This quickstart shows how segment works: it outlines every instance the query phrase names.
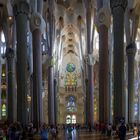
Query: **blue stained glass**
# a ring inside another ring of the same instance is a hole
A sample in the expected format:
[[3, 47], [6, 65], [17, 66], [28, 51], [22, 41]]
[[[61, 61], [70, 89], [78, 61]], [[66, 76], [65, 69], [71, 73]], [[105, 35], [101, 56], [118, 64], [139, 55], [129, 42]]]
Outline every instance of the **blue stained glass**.
[[68, 63], [66, 67], [66, 70], [69, 72], [74, 72], [75, 70], [75, 65], [72, 63]]

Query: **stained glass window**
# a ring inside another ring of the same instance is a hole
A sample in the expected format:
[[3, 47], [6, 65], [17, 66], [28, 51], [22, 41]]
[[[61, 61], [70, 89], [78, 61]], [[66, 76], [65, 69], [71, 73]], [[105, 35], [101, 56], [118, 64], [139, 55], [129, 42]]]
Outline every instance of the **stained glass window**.
[[72, 116], [68, 115], [66, 117], [66, 124], [70, 124], [71, 122], [71, 117]]
[[3, 104], [2, 107], [2, 115], [3, 117], [6, 116], [6, 104]]
[[73, 91], [71, 92], [76, 91], [77, 83], [78, 76], [76, 72], [74, 72], [76, 68], [74, 64], [72, 63], [68, 63], [66, 67], [66, 72], [65, 70], [66, 73], [64, 77], [64, 81], [65, 91], [68, 92]]
[[66, 67], [66, 70], [69, 72], [74, 72], [75, 70], [75, 65], [72, 63], [68, 63]]
[[70, 123], [75, 124], [76, 124], [76, 115], [67, 115], [66, 118], [66, 124], [72, 124]]
[[3, 32], [1, 32], [1, 39], [2, 43], [5, 43], [5, 37]]
[[77, 110], [76, 105], [76, 101], [74, 96], [70, 96], [68, 100], [67, 107], [67, 111], [70, 112], [75, 112]]
[[3, 31], [0, 33], [0, 37], [1, 47], [0, 49], [2, 56], [4, 55], [6, 50], [6, 46], [5, 37]]
[[74, 74], [67, 73], [64, 79], [64, 85], [67, 86], [77, 86], [77, 76], [78, 75]]
[[72, 115], [72, 124], [76, 124], [76, 116], [74, 115]]

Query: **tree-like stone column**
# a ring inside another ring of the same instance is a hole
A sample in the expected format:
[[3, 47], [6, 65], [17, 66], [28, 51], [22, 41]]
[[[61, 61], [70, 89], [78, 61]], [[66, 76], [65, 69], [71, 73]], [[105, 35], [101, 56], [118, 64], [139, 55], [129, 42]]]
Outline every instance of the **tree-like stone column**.
[[17, 45], [17, 121], [21, 122], [23, 125], [27, 124], [27, 25], [29, 10], [30, 9], [29, 4], [25, 1], [19, 1], [15, 0], [14, 3], [14, 12], [16, 23], [16, 27]]
[[34, 13], [31, 18], [30, 25], [32, 33], [33, 51], [33, 95], [32, 99], [33, 105], [33, 122], [37, 129], [39, 129], [40, 126], [43, 121], [42, 100], [42, 89], [43, 91], [42, 84], [42, 57], [41, 40], [41, 36], [43, 32], [44, 30], [45, 32], [45, 22], [42, 17], [39, 13]]
[[48, 19], [49, 27], [48, 29], [49, 33], [48, 31], [49, 35], [49, 60], [48, 75], [48, 121], [49, 125], [55, 125], [55, 99], [53, 98], [56, 98], [54, 94], [54, 68], [52, 63], [53, 61], [53, 49], [54, 43], [53, 41], [54, 37], [53, 39], [54, 35], [54, 22], [53, 7], [53, 0], [49, 0], [48, 3], [49, 4]]
[[[3, 30], [5, 35], [6, 45], [6, 51], [5, 55], [6, 59], [6, 75], [7, 79], [6, 77], [7, 87], [7, 118], [10, 124], [11, 123], [12, 123], [16, 121], [17, 117], [17, 101], [16, 86], [16, 82], [15, 71], [16, 73], [15, 66], [15, 47], [14, 49], [15, 45], [15, 20], [10, 19], [8, 18], [9, 19], [4, 19], [4, 21], [2, 25]], [[10, 25], [13, 24], [13, 27]], [[12, 35], [11, 33], [12, 31]]]
[[[85, 113], [86, 111], [85, 116], [85, 122], [87, 126], [88, 124], [88, 111], [89, 113], [88, 109], [88, 106], [87, 99], [88, 101], [87, 96], [85, 98]], [[88, 96], [88, 79], [85, 79], [85, 86], [86, 96], [87, 94]]]
[[134, 123], [134, 64], [135, 58], [134, 60], [136, 52], [136, 47], [135, 43], [132, 43], [128, 45], [126, 49], [127, 56], [128, 60], [128, 122], [130, 123]]
[[[3, 108], [2, 107], [2, 101], [1, 103], [2, 97], [1, 99], [2, 92], [2, 88], [0, 88], [0, 108]], [[0, 75], [2, 75], [2, 63], [0, 58]], [[0, 87], [2, 84], [2, 76], [0, 76]], [[2, 115], [2, 110], [0, 109], [0, 121], [2, 117], [1, 113]], [[1, 47], [2, 43], [0, 40], [0, 45]], [[1, 54], [0, 52], [0, 57], [2, 57]], [[0, 37], [1, 39], [1, 34]], [[0, 25], [0, 27], [1, 27], [1, 26]]]
[[57, 91], [58, 93], [57, 86], [57, 79], [55, 77], [54, 82], [54, 105], [55, 119], [55, 124], [57, 124], [57, 108], [58, 110], [57, 105]]
[[16, 95], [15, 88], [16, 88], [15, 81], [15, 73], [14, 69], [15, 71], [14, 65], [15, 67], [14, 63], [15, 63], [14, 59], [15, 61], [14, 57], [15, 59], [14, 49], [8, 47], [6, 50], [7, 66], [7, 95], [8, 99], [7, 97], [8, 101], [8, 111], [7, 118], [10, 123], [14, 123], [12, 122], [16, 121], [15, 106], [15, 104], [16, 100], [15, 102], [16, 97], [15, 99]]
[[127, 0], [110, 0], [110, 4], [112, 11], [113, 19], [113, 23], [114, 41], [114, 76], [114, 122], [117, 123], [118, 123], [119, 119], [120, 119], [125, 116], [124, 105], [124, 89], [124, 14], [127, 4]]
[[[140, 94], [138, 93], [138, 123], [140, 123]], [[140, 91], [140, 83], [138, 87], [138, 92]], [[139, 70], [138, 71], [139, 73]]]
[[86, 38], [87, 36], [86, 40], [87, 44], [86, 42], [87, 48], [87, 71], [88, 77], [87, 75], [88, 83], [88, 91], [86, 93], [86, 100], [87, 108], [86, 106], [87, 111], [86, 109], [87, 117], [87, 121], [89, 128], [90, 131], [93, 125], [93, 101], [94, 103], [93, 99], [94, 101], [93, 94], [94, 87], [93, 80], [93, 55], [92, 57], [93, 51], [93, 46], [91, 44], [91, 1], [89, 0], [85, 0], [86, 14], [86, 24], [87, 34]]
[[[127, 103], [128, 113], [127, 112], [128, 118], [128, 123], [134, 123], [134, 101], [135, 103], [134, 98], [135, 94], [134, 87], [134, 66], [135, 60], [136, 48], [135, 39], [136, 41], [137, 30], [139, 22], [139, 17], [135, 12], [132, 16], [130, 20], [130, 10], [131, 9], [127, 8], [125, 14], [125, 24], [126, 40], [127, 45], [126, 50], [127, 58], [128, 62], [127, 60], [128, 69], [127, 67], [128, 71], [127, 73], [128, 81], [127, 87], [128, 89], [128, 99]], [[131, 23], [130, 21], [131, 19]]]
[[109, 6], [108, 8], [106, 4], [104, 7], [103, 2], [103, 0], [98, 0], [97, 5], [98, 3], [98, 18], [97, 23], [99, 35], [99, 119], [100, 123], [111, 122], [110, 117], [112, 111], [110, 103], [112, 99], [110, 99], [109, 92], [109, 61], [108, 44], [108, 30], [110, 23], [110, 19], [111, 15], [109, 13]]

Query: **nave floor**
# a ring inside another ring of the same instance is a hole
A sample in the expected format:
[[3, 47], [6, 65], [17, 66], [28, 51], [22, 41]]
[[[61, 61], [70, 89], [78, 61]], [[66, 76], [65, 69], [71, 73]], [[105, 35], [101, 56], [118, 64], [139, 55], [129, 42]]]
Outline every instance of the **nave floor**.
[[[68, 133], [68, 132], [63, 133], [65, 132], [63, 131], [59, 132], [58, 136], [56, 140], [118, 140], [120, 139], [116, 136], [113, 136], [109, 138], [109, 137], [106, 136], [99, 133], [91, 132], [82, 131], [78, 133], [77, 134], [76, 130], [73, 130], [71, 137], [72, 136], [71, 138]], [[131, 140], [131, 138], [133, 138], [132, 133], [127, 133], [127, 135], [126, 140]], [[49, 136], [49, 140], [52, 140], [51, 137], [52, 136]], [[133, 139], [135, 140], [136, 140], [138, 139]]]

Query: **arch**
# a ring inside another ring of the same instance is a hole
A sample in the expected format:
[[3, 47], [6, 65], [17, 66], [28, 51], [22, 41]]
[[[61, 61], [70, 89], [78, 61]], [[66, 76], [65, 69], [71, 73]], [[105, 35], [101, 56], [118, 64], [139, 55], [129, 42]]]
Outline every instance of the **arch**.
[[66, 124], [70, 124], [72, 119], [71, 116], [72, 115], [67, 115], [66, 118]]
[[76, 115], [72, 115], [71, 119], [72, 117], [72, 124], [76, 124]]
[[68, 114], [66, 117], [66, 124], [76, 124], [76, 115], [75, 114], [71, 115]]

